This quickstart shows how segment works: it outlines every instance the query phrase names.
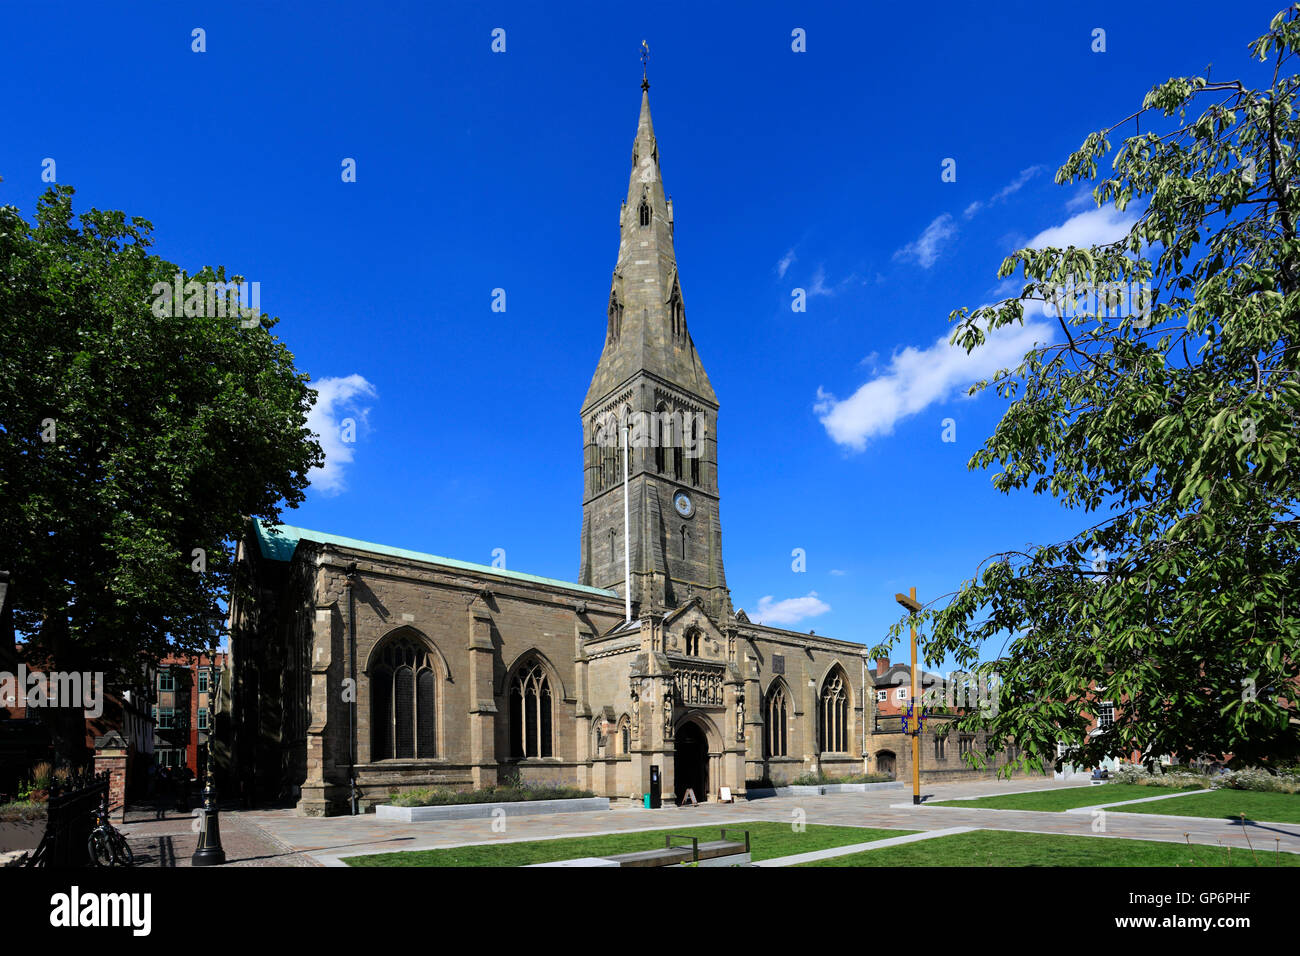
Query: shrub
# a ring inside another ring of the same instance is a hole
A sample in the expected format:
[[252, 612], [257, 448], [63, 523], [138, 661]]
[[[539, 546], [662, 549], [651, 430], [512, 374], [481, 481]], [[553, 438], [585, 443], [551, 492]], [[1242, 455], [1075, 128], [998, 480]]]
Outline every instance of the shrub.
[[1216, 775], [1197, 774], [1180, 769], [1170, 772], [1152, 774], [1142, 767], [1136, 766], [1122, 767], [1111, 775], [1111, 782], [1158, 787], [1181, 787], [1191, 785], [1212, 789], [1251, 790], [1265, 792], [1300, 793], [1300, 777], [1285, 773], [1274, 774], [1261, 768], [1245, 768]]
[[1245, 768], [1238, 770], [1232, 770], [1213, 778], [1213, 787], [1218, 788], [1266, 792], [1295, 793], [1300, 792], [1300, 779], [1290, 774], [1273, 774], [1261, 768]]
[[875, 773], [853, 774], [841, 776], [828, 776], [819, 768], [816, 773], [805, 773], [793, 779], [789, 784], [797, 786], [810, 786], [840, 784], [853, 784], [887, 782], [893, 779], [889, 774]]
[[413, 807], [505, 802], [518, 802], [544, 800], [588, 798], [596, 796], [593, 791], [557, 786], [524, 784], [515, 786], [489, 786], [473, 791], [456, 791], [445, 788], [432, 788], [411, 791], [392, 797], [391, 803], [396, 806]]
[[1164, 788], [1178, 788], [1194, 785], [1204, 788], [1211, 788], [1213, 778], [1206, 775], [1193, 773], [1180, 768], [1170, 768], [1164, 772], [1153, 773], [1141, 766], [1122, 766], [1110, 774], [1110, 782]]
[[46, 802], [33, 800], [17, 800], [0, 805], [0, 822], [9, 823], [45, 819], [47, 811]]

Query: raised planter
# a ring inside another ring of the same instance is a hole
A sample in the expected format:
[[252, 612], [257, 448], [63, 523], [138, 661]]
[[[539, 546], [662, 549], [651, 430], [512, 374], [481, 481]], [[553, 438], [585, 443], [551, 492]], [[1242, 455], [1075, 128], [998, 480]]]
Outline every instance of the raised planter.
[[589, 811], [608, 810], [610, 806], [609, 797], [592, 797], [553, 800], [519, 801], [410, 807], [385, 804], [377, 805], [375, 809], [377, 819], [407, 822], [418, 822], [446, 820], [492, 818], [498, 809], [506, 816], [520, 816]]
[[767, 797], [795, 797], [814, 796], [845, 793], [862, 793], [877, 790], [905, 788], [906, 783], [901, 781], [886, 781], [874, 783], [805, 785], [770, 788], [754, 788], [747, 791], [747, 799], [757, 799]]

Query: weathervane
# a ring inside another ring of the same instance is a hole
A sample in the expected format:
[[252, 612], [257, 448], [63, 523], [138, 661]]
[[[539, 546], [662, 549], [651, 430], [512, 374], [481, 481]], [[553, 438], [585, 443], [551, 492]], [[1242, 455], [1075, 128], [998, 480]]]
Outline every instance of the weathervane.
[[647, 91], [649, 87], [647, 75], [647, 62], [649, 51], [647, 40], [643, 40], [641, 45], [642, 51], [640, 56], [643, 64], [643, 78], [642, 89]]

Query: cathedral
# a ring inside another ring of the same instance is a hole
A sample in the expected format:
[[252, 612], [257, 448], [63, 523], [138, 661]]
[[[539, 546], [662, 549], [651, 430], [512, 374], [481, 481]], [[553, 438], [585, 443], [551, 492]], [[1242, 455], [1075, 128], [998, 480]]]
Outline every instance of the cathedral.
[[749, 788], [819, 770], [833, 776], [894, 767], [892, 750], [867, 757], [873, 685], [862, 644], [763, 626], [733, 607], [723, 561], [717, 428], [719, 404], [689, 331], [675, 252], [673, 207], [664, 190], [647, 85], [644, 81], [600, 358], [581, 407], [584, 486], [577, 581], [561, 581], [293, 527], [250, 523], [238, 549], [230, 612], [230, 771], [256, 799], [292, 800], [303, 815], [350, 813], [354, 789], [363, 808], [387, 801], [392, 792], [433, 786], [470, 790], [512, 779], [582, 788], [621, 801], [641, 801], [657, 767], [664, 801], [717, 800], [723, 787], [742, 799]]

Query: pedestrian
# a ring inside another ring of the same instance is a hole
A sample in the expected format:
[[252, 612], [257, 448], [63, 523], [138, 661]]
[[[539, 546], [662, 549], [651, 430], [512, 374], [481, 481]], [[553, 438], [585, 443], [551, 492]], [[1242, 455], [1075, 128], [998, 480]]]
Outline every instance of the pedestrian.
[[159, 791], [155, 801], [155, 811], [156, 819], [161, 820], [165, 818], [165, 807], [167, 798], [170, 794], [171, 779], [169, 770], [165, 765], [157, 770], [157, 776], [159, 783]]
[[176, 769], [176, 801], [175, 806], [178, 811], [182, 813], [188, 814], [189, 810], [189, 794], [188, 767], [182, 767]]

